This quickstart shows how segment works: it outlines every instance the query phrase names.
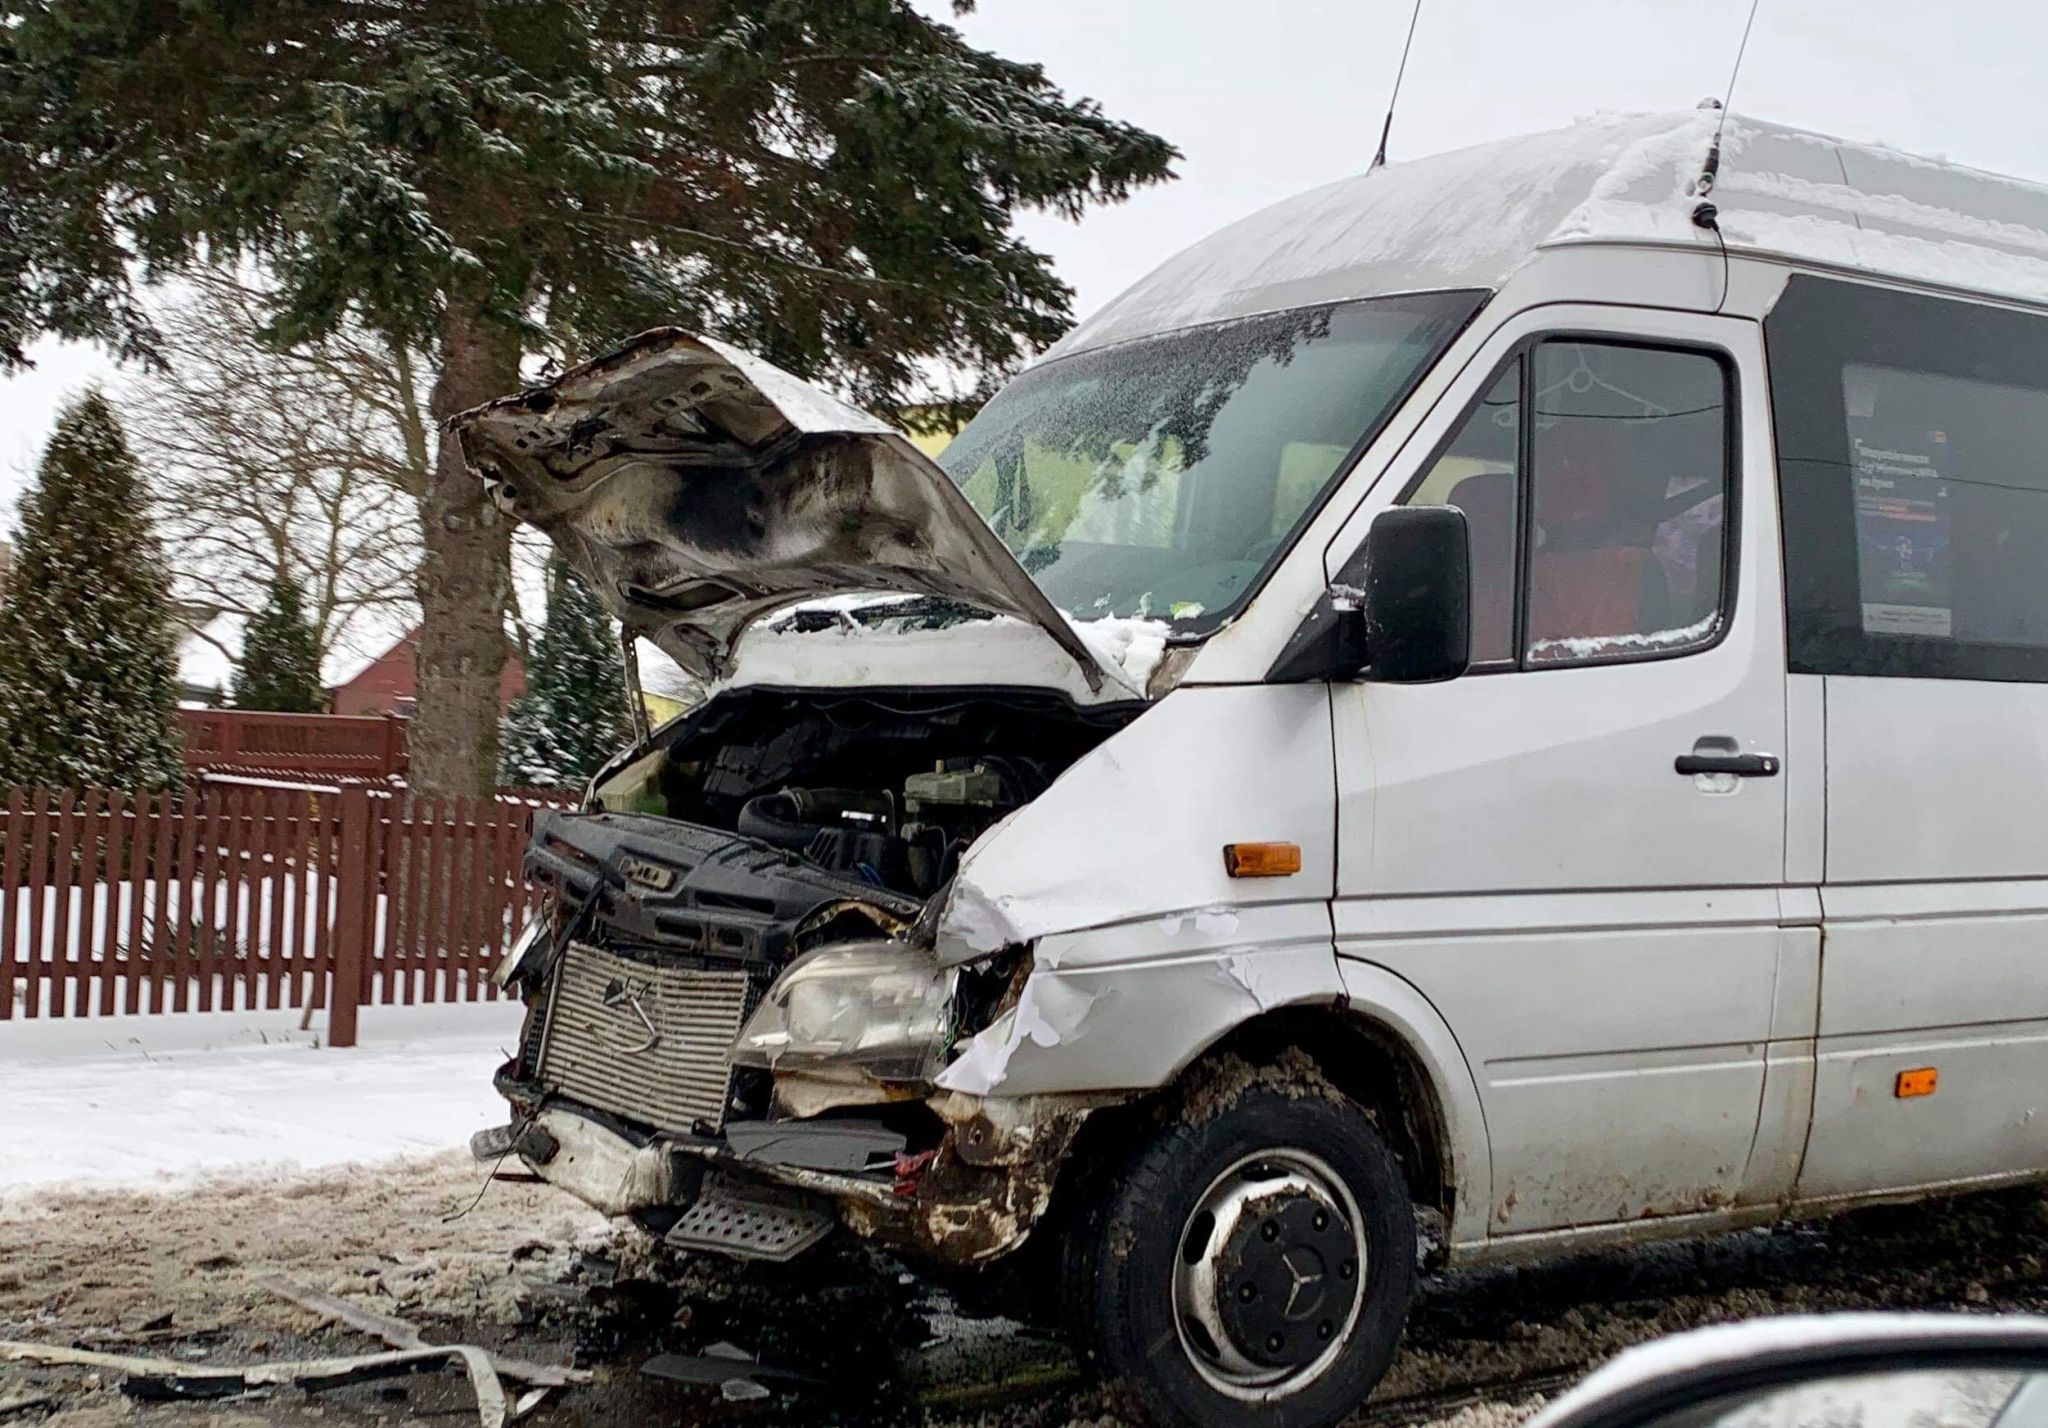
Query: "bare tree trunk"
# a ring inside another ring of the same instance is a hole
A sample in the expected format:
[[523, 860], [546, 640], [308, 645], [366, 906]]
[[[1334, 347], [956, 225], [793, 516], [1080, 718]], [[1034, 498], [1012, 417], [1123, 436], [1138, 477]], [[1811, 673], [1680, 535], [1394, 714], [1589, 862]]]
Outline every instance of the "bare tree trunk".
[[[495, 788], [499, 748], [500, 682], [507, 652], [503, 623], [510, 585], [510, 523], [486, 498], [482, 484], [465, 465], [457, 442], [444, 432], [438, 434], [434, 468], [420, 509], [425, 553], [418, 582], [422, 622], [417, 654], [418, 704], [408, 736], [411, 784], [428, 794], [485, 796]], [[520, 347], [516, 334], [452, 303], [441, 320], [441, 366], [429, 401], [436, 424], [465, 409], [518, 387]]]

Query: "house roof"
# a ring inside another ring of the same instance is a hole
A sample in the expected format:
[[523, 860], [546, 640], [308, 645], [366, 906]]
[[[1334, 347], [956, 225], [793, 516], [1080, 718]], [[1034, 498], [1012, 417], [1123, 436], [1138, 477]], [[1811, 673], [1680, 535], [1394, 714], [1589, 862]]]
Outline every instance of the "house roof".
[[204, 607], [196, 610], [186, 609], [179, 611], [177, 656], [179, 684], [190, 698], [206, 693], [223, 694], [231, 683], [241, 644], [242, 620], [236, 615]]
[[[1613, 243], [1719, 251], [1715, 236], [1692, 222], [1698, 180], [1722, 116], [1706, 109], [1676, 113], [1596, 117], [1560, 130], [1506, 139], [1383, 168], [1308, 191], [1242, 219], [1176, 255], [1073, 330], [1047, 359], [1194, 324], [1380, 294], [1461, 288], [1496, 289], [1542, 249], [1568, 244]], [[1728, 251], [1905, 279], [2036, 303], [2048, 303], [2048, 186], [1730, 114], [1713, 198]]]

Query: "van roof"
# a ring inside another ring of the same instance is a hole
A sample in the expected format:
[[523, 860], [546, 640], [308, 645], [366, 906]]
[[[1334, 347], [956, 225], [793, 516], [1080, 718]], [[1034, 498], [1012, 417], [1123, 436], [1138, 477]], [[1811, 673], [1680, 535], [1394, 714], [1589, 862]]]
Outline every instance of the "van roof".
[[[1542, 249], [1569, 244], [1614, 243], [1720, 251], [1712, 234], [1692, 224], [1693, 187], [1709, 151], [1720, 112], [1711, 108], [1653, 115], [1602, 115], [1563, 129], [1506, 139], [1386, 167], [1305, 192], [1242, 219], [1178, 254], [1086, 320], [1047, 355], [1053, 357], [1202, 322], [1394, 292], [1455, 288], [1496, 289]], [[1730, 114], [1713, 198], [1729, 252], [1888, 277], [2048, 305], [2048, 186]]]

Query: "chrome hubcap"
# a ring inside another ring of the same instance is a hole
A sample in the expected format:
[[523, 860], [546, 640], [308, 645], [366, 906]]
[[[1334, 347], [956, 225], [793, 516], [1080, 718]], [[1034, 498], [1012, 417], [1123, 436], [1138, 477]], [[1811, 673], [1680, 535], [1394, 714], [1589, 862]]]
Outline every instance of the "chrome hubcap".
[[1172, 1285], [1175, 1324], [1184, 1353], [1211, 1386], [1233, 1397], [1257, 1401], [1292, 1394], [1328, 1370], [1348, 1339], [1362, 1308], [1367, 1259], [1362, 1216], [1347, 1185], [1322, 1159], [1304, 1151], [1284, 1148], [1246, 1157], [1218, 1176], [1197, 1202], [1182, 1228]]

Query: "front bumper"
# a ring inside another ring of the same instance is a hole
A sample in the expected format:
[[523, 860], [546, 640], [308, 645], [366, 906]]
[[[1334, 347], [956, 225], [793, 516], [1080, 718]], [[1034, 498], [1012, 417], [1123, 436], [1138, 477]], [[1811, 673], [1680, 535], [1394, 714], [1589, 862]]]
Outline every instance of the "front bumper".
[[480, 1133], [472, 1142], [472, 1152], [481, 1160], [495, 1160], [510, 1151], [534, 1174], [610, 1216], [621, 1217], [659, 1208], [686, 1208], [698, 1198], [707, 1169], [718, 1167], [748, 1179], [863, 1206], [873, 1214], [905, 1214], [908, 1206], [894, 1196], [892, 1184], [871, 1178], [743, 1158], [721, 1140], [702, 1137], [639, 1136], [592, 1113], [559, 1104], [546, 1107], [526, 1121]]
[[[650, 1211], [685, 1211], [698, 1201], [711, 1174], [732, 1185], [755, 1186], [826, 1213], [855, 1234], [917, 1259], [948, 1265], [984, 1264], [1018, 1248], [1049, 1205], [1054, 1179], [1082, 1121], [1093, 1107], [1081, 1098], [1035, 1098], [1040, 1104], [1009, 1103], [997, 1109], [955, 1094], [934, 1106], [948, 1127], [937, 1149], [895, 1159], [886, 1170], [826, 1170], [776, 1157], [774, 1143], [740, 1152], [723, 1136], [649, 1134], [596, 1110], [543, 1094], [533, 1098], [511, 1097], [521, 1116], [511, 1126], [481, 1133], [471, 1145], [479, 1159], [495, 1161], [514, 1154], [529, 1171], [610, 1216], [645, 1218]], [[822, 1129], [832, 1122], [785, 1122], [794, 1131]]]

